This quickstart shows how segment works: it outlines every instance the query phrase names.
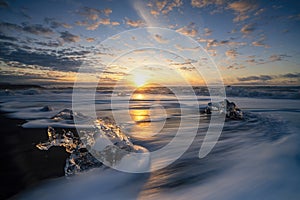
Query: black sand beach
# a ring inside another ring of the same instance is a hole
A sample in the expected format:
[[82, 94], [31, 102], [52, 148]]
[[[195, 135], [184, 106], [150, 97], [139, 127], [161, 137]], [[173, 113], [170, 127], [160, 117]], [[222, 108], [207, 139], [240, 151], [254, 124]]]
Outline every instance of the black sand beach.
[[63, 148], [57, 147], [52, 148], [48, 151], [41, 151], [34, 146], [40, 142], [47, 141], [47, 129], [25, 129], [21, 127], [25, 120], [12, 119], [7, 116], [7, 113], [0, 112], [0, 118], [1, 134], [2, 140], [0, 158], [1, 158], [0, 173], [1, 186], [0, 199], [5, 199], [11, 197], [16, 194], [25, 189], [33, 186], [42, 180], [62, 176], [64, 176], [64, 169], [65, 161], [68, 155]]

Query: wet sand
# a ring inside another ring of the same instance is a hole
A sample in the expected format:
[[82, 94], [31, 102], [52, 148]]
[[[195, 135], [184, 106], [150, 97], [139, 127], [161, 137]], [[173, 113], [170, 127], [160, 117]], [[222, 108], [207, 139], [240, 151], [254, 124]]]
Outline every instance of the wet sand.
[[12, 119], [7, 116], [8, 113], [0, 112], [0, 122], [2, 142], [0, 149], [1, 149], [0, 157], [1, 161], [0, 170], [0, 178], [1, 182], [0, 199], [5, 199], [11, 197], [16, 194], [25, 189], [33, 186], [46, 179], [64, 176], [64, 169], [65, 161], [68, 155], [62, 147], [54, 147], [47, 151], [41, 151], [34, 146], [39, 143], [47, 140], [47, 129], [25, 129], [21, 127], [25, 120]]

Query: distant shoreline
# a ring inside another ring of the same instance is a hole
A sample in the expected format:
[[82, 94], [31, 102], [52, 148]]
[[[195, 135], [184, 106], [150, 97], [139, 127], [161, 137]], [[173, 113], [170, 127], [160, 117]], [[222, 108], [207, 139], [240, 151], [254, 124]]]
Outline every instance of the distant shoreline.
[[[7, 89], [13, 90], [26, 89], [32, 88], [37, 89], [73, 89], [73, 86], [68, 85], [68, 86], [64, 85], [56, 84], [53, 86], [48, 85], [43, 86], [35, 84], [18, 84], [4, 83], [0, 83], [0, 89], [4, 90]], [[273, 88], [271, 87], [286, 88], [286, 87], [295, 88], [300, 87], [300, 85], [252, 85], [248, 84], [240, 85], [232, 84], [234, 85], [228, 85], [224, 84], [224, 87], [228, 88], [235, 87], [245, 87], [250, 88], [254, 87], [263, 88]], [[105, 89], [109, 88], [112, 89], [116, 87], [113, 85], [106, 85], [104, 86], [97, 86], [97, 89]], [[163, 87], [165, 86], [159, 85], [150, 85], [148, 86], [143, 87], [146, 88], [156, 88]], [[207, 86], [205, 85], [191, 85], [191, 87], [196, 88], [200, 88], [204, 87], [207, 88]], [[85, 87], [83, 83], [82, 89], [90, 89], [94, 87], [89, 87], [87, 84]], [[117, 87], [124, 88], [132, 88], [132, 86], [119, 86]], [[172, 85], [172, 87], [181, 87], [183, 86], [177, 85]]]

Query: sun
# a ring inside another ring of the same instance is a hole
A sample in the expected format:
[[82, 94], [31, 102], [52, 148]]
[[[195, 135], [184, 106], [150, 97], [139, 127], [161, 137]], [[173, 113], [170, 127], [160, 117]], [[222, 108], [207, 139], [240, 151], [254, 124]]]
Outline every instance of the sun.
[[148, 76], [144, 74], [142, 74], [138, 73], [140, 74], [135, 74], [134, 79], [133, 77], [133, 81], [136, 87], [140, 87], [146, 84], [147, 80], [148, 80]]

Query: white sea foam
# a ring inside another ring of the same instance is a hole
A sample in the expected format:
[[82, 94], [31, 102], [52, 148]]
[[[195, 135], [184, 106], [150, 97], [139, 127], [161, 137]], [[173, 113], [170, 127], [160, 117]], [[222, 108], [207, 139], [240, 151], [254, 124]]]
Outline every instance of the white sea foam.
[[295, 200], [300, 198], [299, 187], [300, 184], [299, 173], [300, 168], [299, 163], [299, 142], [295, 143], [295, 141], [300, 141], [299, 135], [292, 135], [274, 143], [257, 145], [247, 149], [242, 149], [235, 154], [231, 157], [232, 162], [238, 163], [234, 167], [206, 182], [200, 185], [195, 184], [187, 188], [177, 190], [177, 191], [165, 193], [157, 193], [150, 197], [145, 196], [141, 196], [140, 199], [171, 199], [182, 200], [187, 199], [196, 200], [200, 199], [215, 200], [237, 200], [241, 199], [250, 200], [256, 199], [277, 200], [288, 199]]
[[17, 199], [37, 199], [50, 200], [57, 199], [55, 200], [75, 199], [118, 199], [131, 200], [137, 198], [141, 189], [143, 185], [147, 180], [148, 174], [133, 174], [121, 172], [110, 169], [103, 170], [98, 168], [99, 169], [94, 169], [76, 176], [67, 178], [63, 177], [50, 181], [34, 188], [22, 194], [16, 196]]

